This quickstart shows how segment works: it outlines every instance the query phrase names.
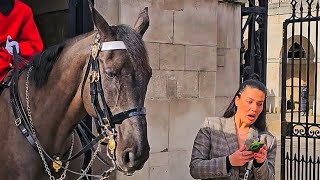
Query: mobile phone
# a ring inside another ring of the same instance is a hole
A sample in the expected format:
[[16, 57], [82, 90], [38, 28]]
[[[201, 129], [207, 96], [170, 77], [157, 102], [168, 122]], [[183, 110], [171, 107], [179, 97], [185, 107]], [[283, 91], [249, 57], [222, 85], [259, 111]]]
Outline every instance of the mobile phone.
[[260, 148], [264, 145], [264, 142], [253, 142], [249, 147], [247, 150], [250, 151], [252, 151], [256, 153], [259, 152]]

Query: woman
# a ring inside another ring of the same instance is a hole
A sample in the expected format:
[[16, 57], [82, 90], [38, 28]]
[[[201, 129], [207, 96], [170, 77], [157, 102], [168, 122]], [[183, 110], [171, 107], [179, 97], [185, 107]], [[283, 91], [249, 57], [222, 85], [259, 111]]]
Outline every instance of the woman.
[[32, 10], [27, 5], [23, 3], [18, 0], [0, 0], [0, 23], [1, 21], [0, 30], [0, 84], [10, 69], [12, 69], [13, 59], [13, 50], [12, 46], [15, 46], [18, 53], [24, 58], [28, 60], [35, 54], [41, 52], [43, 48], [43, 44], [35, 23], [33, 17]]
[[[245, 173], [249, 173], [248, 180], [274, 180], [275, 170], [276, 142], [276, 138], [266, 130], [266, 123], [264, 114], [261, 114], [267, 93], [266, 87], [260, 82], [256, 80], [246, 80], [240, 87], [224, 114], [222, 118], [206, 118], [205, 123], [198, 133], [195, 139], [192, 154], [190, 165], [190, 174], [194, 179], [233, 180], [244, 179]], [[264, 142], [264, 146], [255, 153], [247, 149], [255, 141]], [[246, 171], [247, 168], [251, 171]]]

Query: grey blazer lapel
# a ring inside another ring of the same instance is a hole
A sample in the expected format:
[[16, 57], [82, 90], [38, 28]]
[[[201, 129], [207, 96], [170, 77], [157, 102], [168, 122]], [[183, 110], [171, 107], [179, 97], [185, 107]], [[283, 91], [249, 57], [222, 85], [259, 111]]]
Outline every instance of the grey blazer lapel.
[[232, 118], [221, 118], [221, 121], [223, 129], [224, 134], [229, 148], [229, 153], [231, 154], [238, 150], [239, 149], [238, 140], [237, 138], [235, 125], [234, 121], [234, 117], [230, 117]]

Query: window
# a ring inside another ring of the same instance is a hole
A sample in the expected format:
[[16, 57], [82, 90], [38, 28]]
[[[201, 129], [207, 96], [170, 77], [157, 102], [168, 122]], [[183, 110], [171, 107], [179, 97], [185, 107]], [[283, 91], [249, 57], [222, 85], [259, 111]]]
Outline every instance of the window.
[[[305, 53], [305, 51], [300, 44], [296, 43], [294, 43], [294, 45], [290, 48], [288, 52], [288, 56], [286, 57], [291, 58], [292, 58], [292, 54], [293, 56], [293, 58], [300, 58], [300, 49], [301, 51], [301, 58], [306, 58]], [[293, 51], [293, 55], [292, 53]]]

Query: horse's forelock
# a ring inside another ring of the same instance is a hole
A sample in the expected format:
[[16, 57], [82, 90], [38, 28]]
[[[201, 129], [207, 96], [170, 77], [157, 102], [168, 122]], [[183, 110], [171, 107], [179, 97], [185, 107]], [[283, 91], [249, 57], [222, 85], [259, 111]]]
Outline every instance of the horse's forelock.
[[149, 65], [148, 59], [147, 52], [143, 43], [141, 35], [135, 31], [131, 28], [125, 25], [119, 25], [117, 26], [112, 26], [113, 31], [116, 35], [117, 40], [123, 41], [127, 48], [127, 52], [129, 55], [132, 62], [136, 69], [137, 67], [138, 69], [137, 65], [140, 66], [148, 71], [148, 73], [151, 73], [151, 69]]

